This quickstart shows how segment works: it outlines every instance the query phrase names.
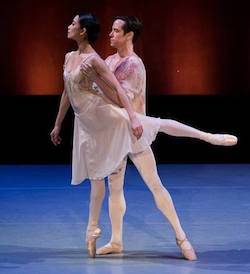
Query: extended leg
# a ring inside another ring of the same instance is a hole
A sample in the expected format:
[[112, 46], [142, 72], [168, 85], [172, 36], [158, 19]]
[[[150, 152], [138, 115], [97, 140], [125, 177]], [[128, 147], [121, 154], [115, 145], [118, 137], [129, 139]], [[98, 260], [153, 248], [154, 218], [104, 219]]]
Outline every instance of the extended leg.
[[163, 132], [169, 135], [183, 137], [187, 137], [196, 138], [212, 144], [214, 145], [229, 146], [235, 145], [237, 142], [237, 137], [232, 135], [226, 134], [214, 134], [205, 132], [173, 120], [169, 119], [161, 119], [160, 132]]

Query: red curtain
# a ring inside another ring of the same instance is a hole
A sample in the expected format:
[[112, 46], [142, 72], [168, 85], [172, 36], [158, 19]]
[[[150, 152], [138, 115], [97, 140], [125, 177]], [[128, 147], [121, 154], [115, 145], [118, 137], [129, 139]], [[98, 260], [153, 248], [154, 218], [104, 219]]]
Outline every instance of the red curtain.
[[66, 39], [67, 27], [74, 15], [80, 12], [91, 12], [97, 15], [101, 23], [101, 36], [94, 46], [103, 59], [115, 51], [110, 47], [108, 35], [115, 15], [136, 15], [143, 23], [143, 32], [135, 46], [136, 51], [144, 61], [147, 72], [147, 85], [149, 94], [244, 94], [249, 93], [249, 19], [249, 1], [203, 0], [146, 0], [138, 0], [114, 1], [106, 0], [64, 1], [25, 1], [10, 1], [2, 6], [1, 24], [2, 28], [2, 38], [1, 49], [2, 55], [1, 94], [60, 94], [63, 88], [62, 69], [65, 52], [76, 49], [75, 43]]

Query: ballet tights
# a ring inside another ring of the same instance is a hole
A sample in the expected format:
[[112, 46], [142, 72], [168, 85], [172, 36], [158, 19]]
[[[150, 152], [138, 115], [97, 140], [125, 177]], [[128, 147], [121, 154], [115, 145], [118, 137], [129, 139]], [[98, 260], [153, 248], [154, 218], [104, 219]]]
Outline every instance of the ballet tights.
[[182, 228], [178, 217], [171, 197], [169, 193], [162, 183], [159, 177], [157, 170], [155, 159], [152, 151], [150, 147], [143, 152], [136, 154], [130, 155], [130, 158], [136, 167], [144, 181], [152, 193], [157, 207], [168, 220], [172, 226], [176, 234], [176, 238], [182, 239], [186, 236]]
[[[121, 164], [114, 173], [111, 174], [108, 179], [109, 185], [109, 190], [110, 194], [109, 197], [109, 213], [111, 221], [112, 227], [112, 241], [116, 243], [122, 243], [122, 237], [123, 217], [125, 213], [126, 209], [126, 205], [124, 196], [123, 192], [124, 176], [126, 167], [127, 159], [124, 159]], [[100, 212], [105, 194], [105, 183], [104, 179], [100, 180], [91, 180], [91, 191], [89, 209], [89, 219], [88, 223], [87, 232], [91, 232], [98, 227], [98, 223]]]
[[[171, 198], [170, 194], [162, 184], [158, 174], [154, 156], [150, 147], [143, 152], [136, 154], [130, 155], [130, 158], [135, 165], [147, 186], [148, 186], [153, 195], [156, 205], [163, 214], [169, 221], [175, 231], [177, 238], [182, 239], [186, 236], [182, 228]], [[112, 228], [112, 232], [111, 243], [122, 245], [122, 235], [123, 217], [126, 209], [126, 205], [124, 197], [123, 188], [124, 176], [126, 164], [126, 160], [124, 160], [121, 166], [117, 170], [117, 171], [109, 176], [109, 189], [110, 193], [109, 198], [109, 210]], [[97, 195], [96, 198], [99, 197], [99, 201], [95, 204], [91, 202], [89, 206], [94, 208], [90, 209], [89, 226], [90, 228], [90, 221], [95, 229], [98, 224], [98, 219], [103, 198], [101, 200], [102, 195]], [[98, 181], [97, 183], [91, 184], [91, 200], [92, 198], [92, 187], [106, 190], [101, 187], [105, 182]], [[95, 190], [94, 192], [98, 193], [102, 191]]]
[[89, 217], [87, 229], [87, 234], [92, 232], [98, 227], [98, 223], [100, 214], [100, 212], [105, 194], [105, 184], [104, 179], [102, 180], [91, 180], [91, 191], [90, 196], [89, 213]]
[[179, 137], [187, 137], [200, 139], [206, 141], [207, 141], [207, 138], [205, 138], [209, 135], [207, 133], [194, 128], [174, 120], [168, 119], [161, 119], [160, 122], [160, 132], [164, 132], [166, 134]]
[[[185, 234], [181, 226], [170, 195], [166, 189], [162, 184], [158, 174], [154, 156], [150, 147], [144, 151], [137, 154], [133, 154], [129, 155], [130, 159], [132, 160], [146, 184], [152, 193], [156, 204], [159, 209], [169, 221], [175, 231], [177, 239], [183, 239]], [[124, 177], [126, 165], [126, 158], [117, 170], [109, 176], [109, 211], [112, 228], [112, 232], [111, 243], [116, 243], [122, 245], [122, 235], [123, 217], [125, 213], [126, 207], [123, 190]], [[225, 136], [228, 138], [228, 136], [222, 134], [213, 134], [204, 132], [171, 119], [160, 119], [160, 129], [159, 131], [172, 136], [196, 138], [208, 142], [221, 145], [225, 140]], [[91, 195], [89, 213], [89, 220], [87, 232], [92, 230], [98, 227], [98, 221], [103, 200], [105, 193], [105, 185], [104, 180], [91, 180]], [[238, 140], [233, 140], [234, 144]]]

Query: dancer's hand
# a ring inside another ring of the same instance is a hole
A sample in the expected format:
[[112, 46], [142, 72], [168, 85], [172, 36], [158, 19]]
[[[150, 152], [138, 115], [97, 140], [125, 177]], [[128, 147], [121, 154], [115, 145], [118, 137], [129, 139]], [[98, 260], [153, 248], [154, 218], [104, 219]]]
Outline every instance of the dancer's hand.
[[84, 62], [82, 62], [80, 66], [80, 70], [83, 75], [92, 81], [96, 81], [95, 80], [97, 76], [97, 75], [94, 69], [91, 64]]
[[137, 117], [135, 115], [131, 120], [131, 125], [133, 133], [136, 137], [138, 139], [142, 136], [143, 130], [142, 124], [141, 123]]
[[51, 140], [56, 147], [58, 145], [61, 144], [62, 139], [59, 135], [60, 131], [60, 127], [59, 126], [55, 126], [53, 130], [52, 130], [50, 134], [51, 138]]

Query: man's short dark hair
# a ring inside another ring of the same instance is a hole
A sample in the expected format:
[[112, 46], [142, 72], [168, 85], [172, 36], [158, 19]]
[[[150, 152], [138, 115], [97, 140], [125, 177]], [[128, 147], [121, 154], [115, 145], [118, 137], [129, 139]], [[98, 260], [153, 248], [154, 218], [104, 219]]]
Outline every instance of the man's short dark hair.
[[141, 33], [142, 29], [142, 24], [137, 17], [133, 16], [117, 16], [113, 19], [115, 20], [119, 20], [117, 19], [124, 21], [125, 23], [122, 28], [123, 29], [125, 34], [131, 31], [134, 33], [133, 40], [132, 39], [133, 45]]

